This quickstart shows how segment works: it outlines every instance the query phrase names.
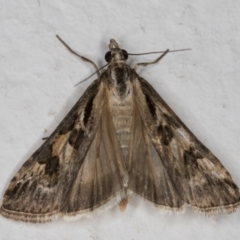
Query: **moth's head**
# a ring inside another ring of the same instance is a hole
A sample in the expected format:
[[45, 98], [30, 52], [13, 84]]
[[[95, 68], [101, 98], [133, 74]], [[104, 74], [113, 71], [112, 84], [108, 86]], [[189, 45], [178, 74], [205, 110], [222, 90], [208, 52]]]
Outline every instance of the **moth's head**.
[[108, 63], [120, 61], [126, 61], [128, 57], [128, 55], [127, 51], [126, 51], [122, 49], [120, 49], [118, 44], [114, 39], [110, 39], [109, 50], [111, 51], [108, 51], [105, 55], [105, 59]]

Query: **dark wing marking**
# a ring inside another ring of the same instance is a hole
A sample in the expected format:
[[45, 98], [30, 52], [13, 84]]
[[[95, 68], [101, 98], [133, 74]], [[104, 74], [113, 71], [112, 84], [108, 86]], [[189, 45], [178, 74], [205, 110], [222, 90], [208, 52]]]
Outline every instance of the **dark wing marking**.
[[[170, 196], [168, 189], [165, 194], [159, 192], [163, 190], [158, 183], [163, 182], [165, 177], [165, 190], [167, 185], [172, 186], [175, 192], [178, 196], [176, 200], [181, 208], [182, 202], [186, 203], [201, 211], [210, 212], [221, 210], [234, 211], [240, 202], [240, 197], [239, 190], [228, 172], [216, 157], [201, 143], [168, 106], [148, 82], [136, 75], [135, 74], [134, 91], [135, 101], [143, 123], [145, 131], [148, 135], [141, 145], [145, 143], [148, 147], [147, 161], [149, 169], [150, 163], [157, 167], [151, 168], [151, 176], [155, 176], [155, 179], [148, 182], [154, 190], [156, 195], [155, 199], [152, 197], [153, 191], [145, 191], [142, 186], [140, 190], [134, 189], [137, 193], [154, 202], [161, 205], [163, 200], [158, 199]], [[146, 169], [140, 169], [138, 174], [135, 178], [135, 185], [140, 185], [142, 175]], [[159, 154], [155, 157], [155, 150]], [[135, 167], [139, 164], [135, 162]]]

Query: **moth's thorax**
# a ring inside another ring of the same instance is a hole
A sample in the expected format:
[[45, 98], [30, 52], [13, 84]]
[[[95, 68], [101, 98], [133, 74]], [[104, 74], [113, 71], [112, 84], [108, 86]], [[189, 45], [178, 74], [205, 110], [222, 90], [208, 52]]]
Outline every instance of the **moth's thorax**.
[[130, 81], [130, 68], [124, 63], [126, 62], [120, 62], [112, 64], [111, 64], [108, 69], [108, 75], [111, 82], [113, 95], [120, 101], [124, 101], [124, 99], [128, 97], [129, 94], [131, 94], [130, 89], [131, 82]]

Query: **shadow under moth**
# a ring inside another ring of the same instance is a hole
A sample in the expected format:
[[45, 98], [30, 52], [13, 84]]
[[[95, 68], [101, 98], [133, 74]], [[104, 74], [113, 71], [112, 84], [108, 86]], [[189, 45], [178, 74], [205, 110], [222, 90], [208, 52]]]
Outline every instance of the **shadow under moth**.
[[[23, 165], [11, 181], [4, 195], [0, 211], [3, 216], [16, 220], [35, 222], [47, 222], [59, 217], [67, 219], [81, 216], [96, 209], [113, 206], [119, 204], [122, 208], [126, 207], [128, 196], [133, 193], [146, 199], [158, 206], [170, 209], [179, 210], [188, 205], [201, 212], [212, 213], [223, 211], [230, 213], [236, 209], [240, 202], [240, 195], [239, 190], [229, 173], [221, 163], [193, 134], [176, 115], [146, 80], [139, 76], [136, 72], [137, 66], [144, 66], [159, 61], [168, 51], [164, 52], [156, 61], [149, 63], [139, 63], [132, 69], [126, 62], [128, 54], [125, 50], [121, 49], [115, 40], [111, 38], [109, 46], [110, 51], [106, 55], [107, 69], [98, 74], [98, 79], [92, 83], [52, 134], [46, 140], [43, 144]], [[96, 66], [92, 61], [80, 56], [84, 60], [90, 62]]]

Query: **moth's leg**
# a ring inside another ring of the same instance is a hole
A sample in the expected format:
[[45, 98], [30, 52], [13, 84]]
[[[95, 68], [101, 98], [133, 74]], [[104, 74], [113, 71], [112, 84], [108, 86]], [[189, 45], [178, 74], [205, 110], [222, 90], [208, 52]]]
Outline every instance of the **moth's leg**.
[[57, 34], [56, 36], [58, 39], [70, 52], [79, 57], [83, 60], [92, 64], [94, 68], [95, 68], [99, 78], [100, 74], [99, 69], [98, 69], [96, 64], [92, 61], [85, 57], [80, 55], [70, 48]]
[[134, 68], [135, 70], [140, 66], [144, 66], [145, 67], [151, 64], [154, 64], [161, 60], [169, 51], [169, 49], [167, 49], [161, 56], [154, 61], [150, 62], [137, 63]]

